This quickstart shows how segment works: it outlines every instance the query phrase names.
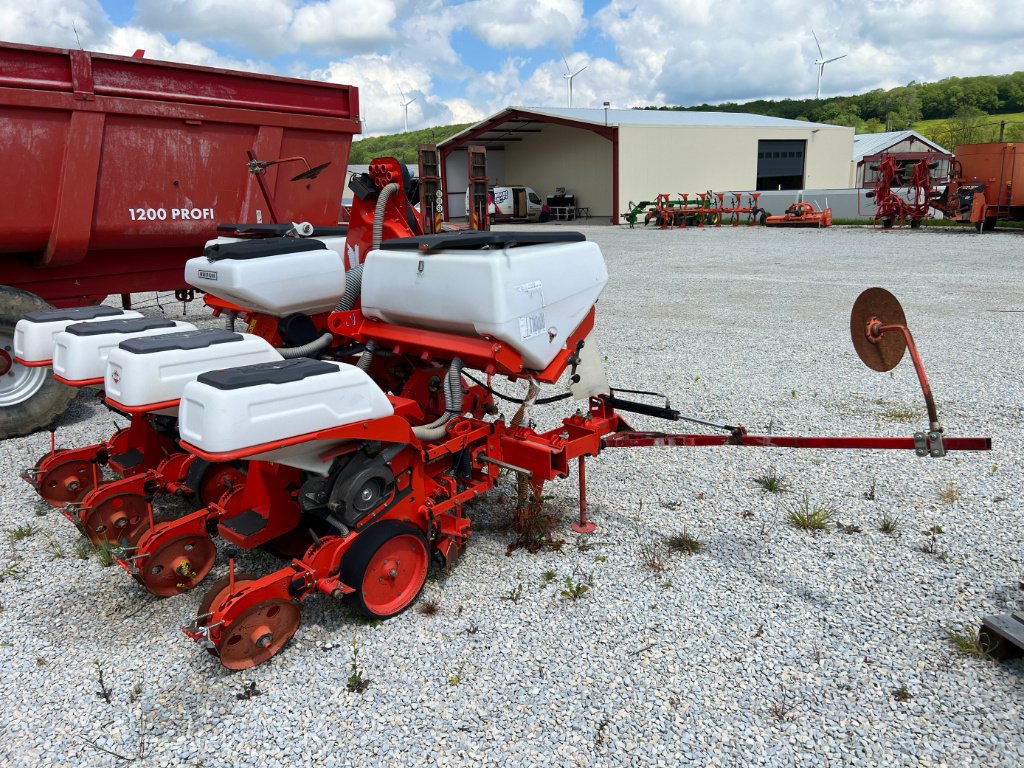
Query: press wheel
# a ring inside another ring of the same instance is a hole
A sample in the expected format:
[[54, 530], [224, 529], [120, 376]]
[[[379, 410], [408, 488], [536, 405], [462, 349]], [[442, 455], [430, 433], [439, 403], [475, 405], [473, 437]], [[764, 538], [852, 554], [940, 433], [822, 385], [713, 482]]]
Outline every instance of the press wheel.
[[902, 307], [894, 295], [882, 288], [875, 287], [863, 291], [853, 305], [850, 321], [851, 336], [855, 350], [860, 358], [869, 368], [882, 372], [891, 370], [900, 362], [906, 350], [907, 346], [903, 333], [897, 330], [891, 330], [880, 335], [871, 331], [875, 326], [896, 325], [906, 327], [906, 320]]
[[186, 474], [185, 483], [192, 491], [189, 497], [197, 509], [206, 507], [216, 502], [228, 491], [236, 487], [245, 480], [245, 475], [242, 469], [234, 464], [226, 463], [215, 463], [202, 459], [197, 458], [190, 466]]
[[[37, 476], [36, 487], [41, 497], [48, 503], [56, 507], [81, 501], [95, 486], [94, 479], [94, 461], [79, 458], [59, 461]], [[36, 464], [37, 469], [47, 457]]]
[[82, 527], [89, 541], [98, 547], [107, 542], [118, 544], [135, 543], [150, 526], [149, 505], [145, 497], [136, 493], [123, 493], [108, 497], [85, 512], [82, 522]]
[[152, 594], [159, 596], [172, 596], [192, 589], [202, 581], [213, 566], [216, 555], [216, 548], [209, 536], [189, 534], [172, 539], [157, 547], [141, 564], [137, 578]]
[[374, 524], [361, 533], [342, 560], [340, 575], [343, 582], [355, 588], [355, 592], [345, 597], [358, 610], [371, 619], [385, 619], [401, 613], [415, 601], [424, 586], [430, 562], [428, 544], [422, 532], [411, 524], [387, 519]]
[[223, 627], [216, 646], [217, 654], [223, 666], [232, 670], [246, 669], [265, 662], [283, 648], [296, 632], [300, 623], [300, 609], [294, 602], [278, 598], [264, 601], [247, 608]]

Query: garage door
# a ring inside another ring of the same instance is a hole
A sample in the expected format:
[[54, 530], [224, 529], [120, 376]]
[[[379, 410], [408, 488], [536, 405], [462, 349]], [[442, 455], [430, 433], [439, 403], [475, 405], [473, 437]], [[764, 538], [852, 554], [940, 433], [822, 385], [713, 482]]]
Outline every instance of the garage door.
[[804, 182], [804, 161], [806, 144], [806, 140], [759, 140], [758, 147], [757, 190], [802, 189]]

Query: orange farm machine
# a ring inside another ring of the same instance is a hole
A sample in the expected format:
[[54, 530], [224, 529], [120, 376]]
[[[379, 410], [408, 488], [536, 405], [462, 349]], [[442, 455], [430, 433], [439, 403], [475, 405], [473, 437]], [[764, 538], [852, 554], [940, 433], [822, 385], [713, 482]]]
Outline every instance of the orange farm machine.
[[832, 226], [832, 208], [816, 209], [812, 203], [799, 201], [790, 205], [782, 215], [772, 216], [766, 216], [763, 223], [769, 227], [821, 228]]
[[979, 232], [994, 229], [998, 221], [1024, 221], [1024, 151], [1020, 143], [1006, 142], [957, 146], [954, 167], [954, 177], [944, 198], [947, 214], [960, 222], [973, 224]]
[[[612, 448], [655, 446], [724, 446], [897, 449], [937, 458], [953, 450], [988, 450], [989, 438], [946, 436], [899, 302], [882, 288], [867, 289], [855, 303], [850, 321], [854, 347], [870, 368], [890, 371], [909, 349], [928, 409], [928, 428], [907, 437], [863, 437], [752, 435], [741, 425], [690, 418], [659, 402], [608, 387], [592, 338], [596, 301], [609, 277], [599, 248], [575, 232], [458, 232], [423, 235], [407, 194], [408, 176], [398, 163], [386, 157], [352, 180], [354, 199], [347, 234], [295, 223], [282, 236], [236, 232], [216, 238], [186, 264], [185, 275], [225, 327], [200, 329], [102, 307], [37, 311], [18, 322], [15, 352], [24, 365], [52, 365], [55, 375], [71, 387], [102, 385], [106, 405], [132, 420], [103, 443], [58, 449], [56, 442], [22, 477], [94, 542], [113, 546], [122, 569], [153, 595], [171, 596], [200, 586], [215, 564], [218, 539], [242, 548], [267, 547], [286, 557], [286, 564], [269, 574], [237, 573], [231, 559], [226, 576], [208, 585], [197, 614], [182, 630], [231, 670], [262, 664], [282, 649], [300, 626], [300, 603], [316, 597], [343, 600], [368, 617], [387, 620], [416, 601], [432, 566], [450, 568], [472, 534], [466, 504], [493, 489], [502, 470], [517, 475], [520, 493], [514, 523], [523, 530], [539, 512], [544, 484], [575, 474], [579, 480], [579, 517], [572, 529], [585, 534], [595, 528], [587, 516], [586, 459]], [[569, 397], [580, 401], [577, 411], [546, 432], [533, 428], [529, 410]], [[702, 432], [677, 434], [633, 430], [623, 412], [697, 423]], [[507, 421], [498, 413], [496, 379], [526, 384], [516, 416]], [[175, 517], [158, 511], [167, 493], [190, 499], [194, 510]], [[539, 385], [555, 385], [561, 393], [540, 398]]]

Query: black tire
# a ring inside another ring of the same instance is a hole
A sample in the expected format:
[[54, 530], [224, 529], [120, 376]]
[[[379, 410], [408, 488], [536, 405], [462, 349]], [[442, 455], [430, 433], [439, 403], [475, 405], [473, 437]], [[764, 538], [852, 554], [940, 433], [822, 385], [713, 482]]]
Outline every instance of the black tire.
[[762, 211], [759, 216], [758, 221], [761, 226], [765, 226], [769, 213], [766, 211]]
[[912, 218], [910, 221], [910, 229], [917, 229], [921, 228], [923, 219]]
[[894, 224], [893, 219], [889, 218], [885, 218], [883, 221], [883, 229], [892, 229]]
[[48, 303], [31, 293], [12, 287], [0, 286], [0, 368], [5, 372], [0, 377], [0, 439], [29, 434], [49, 426], [61, 415], [77, 394], [77, 390], [60, 383], [53, 378], [49, 368], [28, 368], [13, 362], [13, 342], [15, 326], [28, 312], [53, 308]]
[[976, 231], [980, 233], [994, 230], [996, 226], [996, 217], [990, 217], [975, 223]]
[[[370, 619], [387, 619], [402, 613], [415, 603], [422, 591], [430, 565], [430, 547], [422, 531], [409, 523], [393, 520], [384, 520], [373, 524], [360, 533], [356, 540], [342, 558], [339, 576], [344, 584], [354, 587], [356, 591], [345, 596], [345, 600], [360, 613]], [[392, 610], [376, 610], [367, 604], [364, 598], [364, 578], [373, 558], [381, 548], [399, 536], [411, 536], [421, 542], [426, 560], [426, 569], [422, 575], [422, 579], [407, 602]]]

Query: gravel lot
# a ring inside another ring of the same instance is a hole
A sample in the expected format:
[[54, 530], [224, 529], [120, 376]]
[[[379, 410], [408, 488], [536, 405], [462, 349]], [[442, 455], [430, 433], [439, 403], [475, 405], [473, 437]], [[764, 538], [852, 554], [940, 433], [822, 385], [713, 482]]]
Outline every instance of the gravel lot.
[[[863, 288], [883, 285], [901, 298], [929, 373], [947, 435], [991, 435], [995, 449], [932, 460], [911, 453], [718, 448], [610, 450], [587, 466], [595, 534], [583, 538], [569, 531], [577, 489], [572, 479], [550, 486], [563, 551], [507, 554], [510, 493], [494, 495], [476, 508], [474, 541], [451, 574], [429, 581], [422, 600], [437, 601], [435, 616], [415, 610], [371, 627], [325, 597], [307, 602], [298, 635], [280, 655], [257, 669], [232, 674], [183, 636], [177, 626], [193, 617], [204, 590], [167, 599], [152, 598], [118, 569], [76, 557], [77, 532], [16, 476], [48, 448], [48, 433], [4, 441], [0, 464], [0, 715], [0, 766], [117, 765], [175, 766], [578, 765], [1018, 766], [1024, 763], [1024, 665], [968, 656], [954, 649], [946, 629], [974, 631], [983, 615], [1024, 607], [1022, 396], [1024, 233], [1012, 232], [737, 229], [668, 231], [577, 226], [602, 247], [612, 278], [598, 306], [598, 339], [613, 386], [663, 390], [681, 412], [781, 434], [908, 434], [927, 427], [923, 401], [908, 359], [889, 375], [867, 370], [849, 341], [849, 308]], [[113, 416], [83, 392], [57, 431], [59, 445], [76, 446], [108, 437]], [[855, 527], [807, 534], [786, 522], [787, 511], [806, 497], [809, 504], [834, 506], [836, 522]], [[222, 548], [211, 580], [225, 572], [229, 553], [245, 571], [267, 572], [278, 564], [266, 554]], [[703, 544], [693, 556], [667, 550], [665, 538], [685, 531]], [[347, 692], [355, 645], [368, 686], [363, 694]], [[753, 479], [775, 471], [789, 491], [768, 494]], [[634, 427], [690, 431], [686, 426], [636, 418]], [[561, 413], [549, 407], [533, 414], [540, 427], [553, 425]], [[591, 588], [577, 599], [564, 596], [567, 578]], [[877, 530], [883, 515], [900, 520], [893, 535]], [[28, 524], [34, 532], [18, 541], [11, 532]], [[100, 697], [99, 668], [111, 701]], [[197, 301], [186, 316], [203, 317]], [[251, 682], [260, 695], [240, 695]]]

